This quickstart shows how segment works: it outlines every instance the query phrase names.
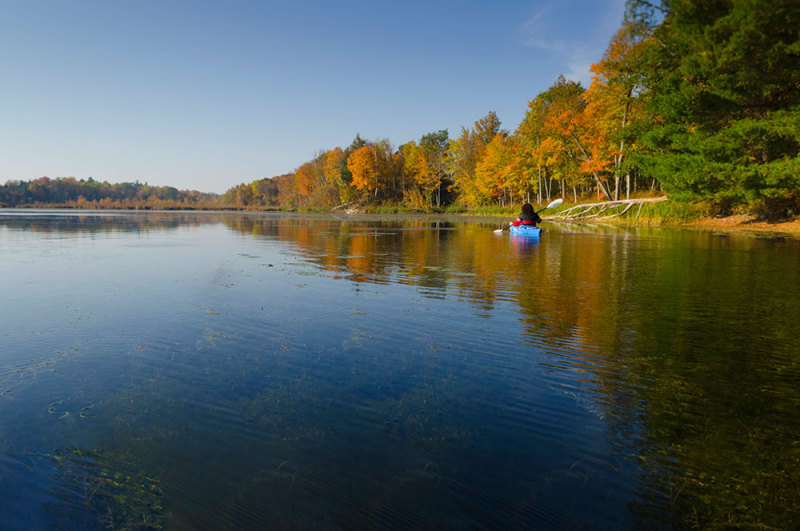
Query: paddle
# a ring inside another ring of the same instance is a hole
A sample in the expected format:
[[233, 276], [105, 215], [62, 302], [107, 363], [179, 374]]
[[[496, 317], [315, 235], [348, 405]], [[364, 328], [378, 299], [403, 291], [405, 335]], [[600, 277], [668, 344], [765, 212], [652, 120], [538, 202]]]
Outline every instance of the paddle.
[[[536, 212], [537, 214], [547, 209], [553, 208], [558, 206], [563, 203], [563, 199], [559, 198], [551, 202], [547, 206]], [[492, 232], [500, 233], [510, 228], [511, 224], [501, 229], [497, 229]]]

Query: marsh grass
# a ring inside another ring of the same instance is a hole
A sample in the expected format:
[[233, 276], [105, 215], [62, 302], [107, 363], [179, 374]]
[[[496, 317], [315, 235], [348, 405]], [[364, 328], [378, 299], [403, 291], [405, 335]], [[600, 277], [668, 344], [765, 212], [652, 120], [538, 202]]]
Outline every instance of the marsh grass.
[[388, 203], [384, 204], [376, 205], [366, 208], [368, 212], [381, 214], [404, 213], [408, 213], [417, 212], [420, 210], [408, 206], [404, 204], [400, 203]]
[[674, 201], [663, 201], [665, 202], [647, 203], [643, 204], [640, 212], [637, 208], [632, 208], [623, 219], [638, 219], [644, 221], [653, 221], [665, 224], [679, 224], [696, 220], [708, 216], [708, 206], [703, 203], [684, 202]]
[[[610, 217], [603, 215], [590, 219], [576, 221], [588, 223], [599, 222], [606, 224], [612, 224], [632, 226], [643, 225], [660, 225], [675, 226], [699, 220], [710, 216], [710, 208], [707, 203], [697, 202], [669, 201], [659, 201], [661, 202], [643, 203], [638, 206], [634, 205], [624, 214], [620, 216]], [[576, 206], [577, 204], [564, 203], [558, 207], [546, 211], [542, 216], [546, 221], [548, 216], [554, 216], [563, 211]]]

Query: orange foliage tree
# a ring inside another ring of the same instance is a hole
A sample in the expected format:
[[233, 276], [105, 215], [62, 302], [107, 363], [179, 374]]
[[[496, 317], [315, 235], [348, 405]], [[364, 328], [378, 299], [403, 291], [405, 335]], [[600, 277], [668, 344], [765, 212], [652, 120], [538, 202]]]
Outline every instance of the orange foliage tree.
[[587, 92], [587, 114], [595, 120], [601, 132], [602, 141], [614, 144], [605, 149], [613, 157], [614, 189], [614, 199], [619, 199], [620, 178], [623, 173], [627, 173], [626, 194], [630, 195], [630, 173], [627, 165], [629, 152], [633, 149], [632, 140], [627, 133], [631, 122], [639, 118], [643, 112], [644, 99], [638, 95], [643, 91], [643, 69], [641, 65], [642, 57], [648, 42], [644, 36], [647, 33], [642, 22], [633, 21], [625, 24], [612, 38], [602, 60], [592, 66], [593, 80]]
[[540, 115], [546, 135], [560, 140], [565, 144], [572, 144], [577, 148], [575, 155], [580, 163], [580, 171], [594, 177], [597, 188], [606, 198], [611, 199], [606, 183], [604, 171], [610, 162], [604, 149], [608, 144], [600, 138], [602, 131], [592, 113], [585, 112], [587, 107], [583, 86], [573, 81], [567, 81], [562, 74], [552, 87], [538, 96], [544, 105], [544, 112]]
[[351, 172], [353, 185], [357, 190], [377, 196], [378, 188], [377, 176], [378, 172], [377, 163], [374, 151], [371, 146], [365, 145], [355, 150], [347, 159], [347, 168]]

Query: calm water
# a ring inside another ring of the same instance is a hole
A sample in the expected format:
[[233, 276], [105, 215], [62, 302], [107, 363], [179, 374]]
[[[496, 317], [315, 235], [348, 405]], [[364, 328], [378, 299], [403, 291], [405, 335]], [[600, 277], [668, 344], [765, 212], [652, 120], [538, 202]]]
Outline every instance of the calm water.
[[798, 528], [800, 517], [800, 243], [689, 232], [550, 226], [539, 243], [493, 233], [488, 220], [267, 215], [22, 212], [5, 210], [0, 219], [0, 529], [137, 527], [180, 529], [326, 528], [331, 529], [607, 529], [709, 527], [735, 524]]

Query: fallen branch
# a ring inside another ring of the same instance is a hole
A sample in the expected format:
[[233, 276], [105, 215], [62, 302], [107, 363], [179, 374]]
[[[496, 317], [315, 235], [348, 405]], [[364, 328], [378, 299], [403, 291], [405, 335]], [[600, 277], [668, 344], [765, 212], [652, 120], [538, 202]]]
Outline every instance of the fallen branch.
[[669, 200], [665, 195], [664, 197], [609, 201], [576, 205], [551, 216], [550, 219], [573, 220], [579, 220], [595, 218], [612, 209], [620, 209], [619, 212], [602, 217], [598, 219], [607, 219], [624, 215], [635, 205], [639, 205], [638, 216], [641, 211], [643, 204], [659, 202]]
[[[614, 214], [600, 218], [598, 219], [608, 219], [621, 216], [623, 215], [635, 205], [633, 204], [628, 204], [624, 209]], [[640, 210], [641, 208], [641, 203], [640, 205]]]
[[356, 202], [354, 201], [350, 201], [352, 202], [344, 203], [332, 208], [331, 211], [334, 211], [352, 204]]

